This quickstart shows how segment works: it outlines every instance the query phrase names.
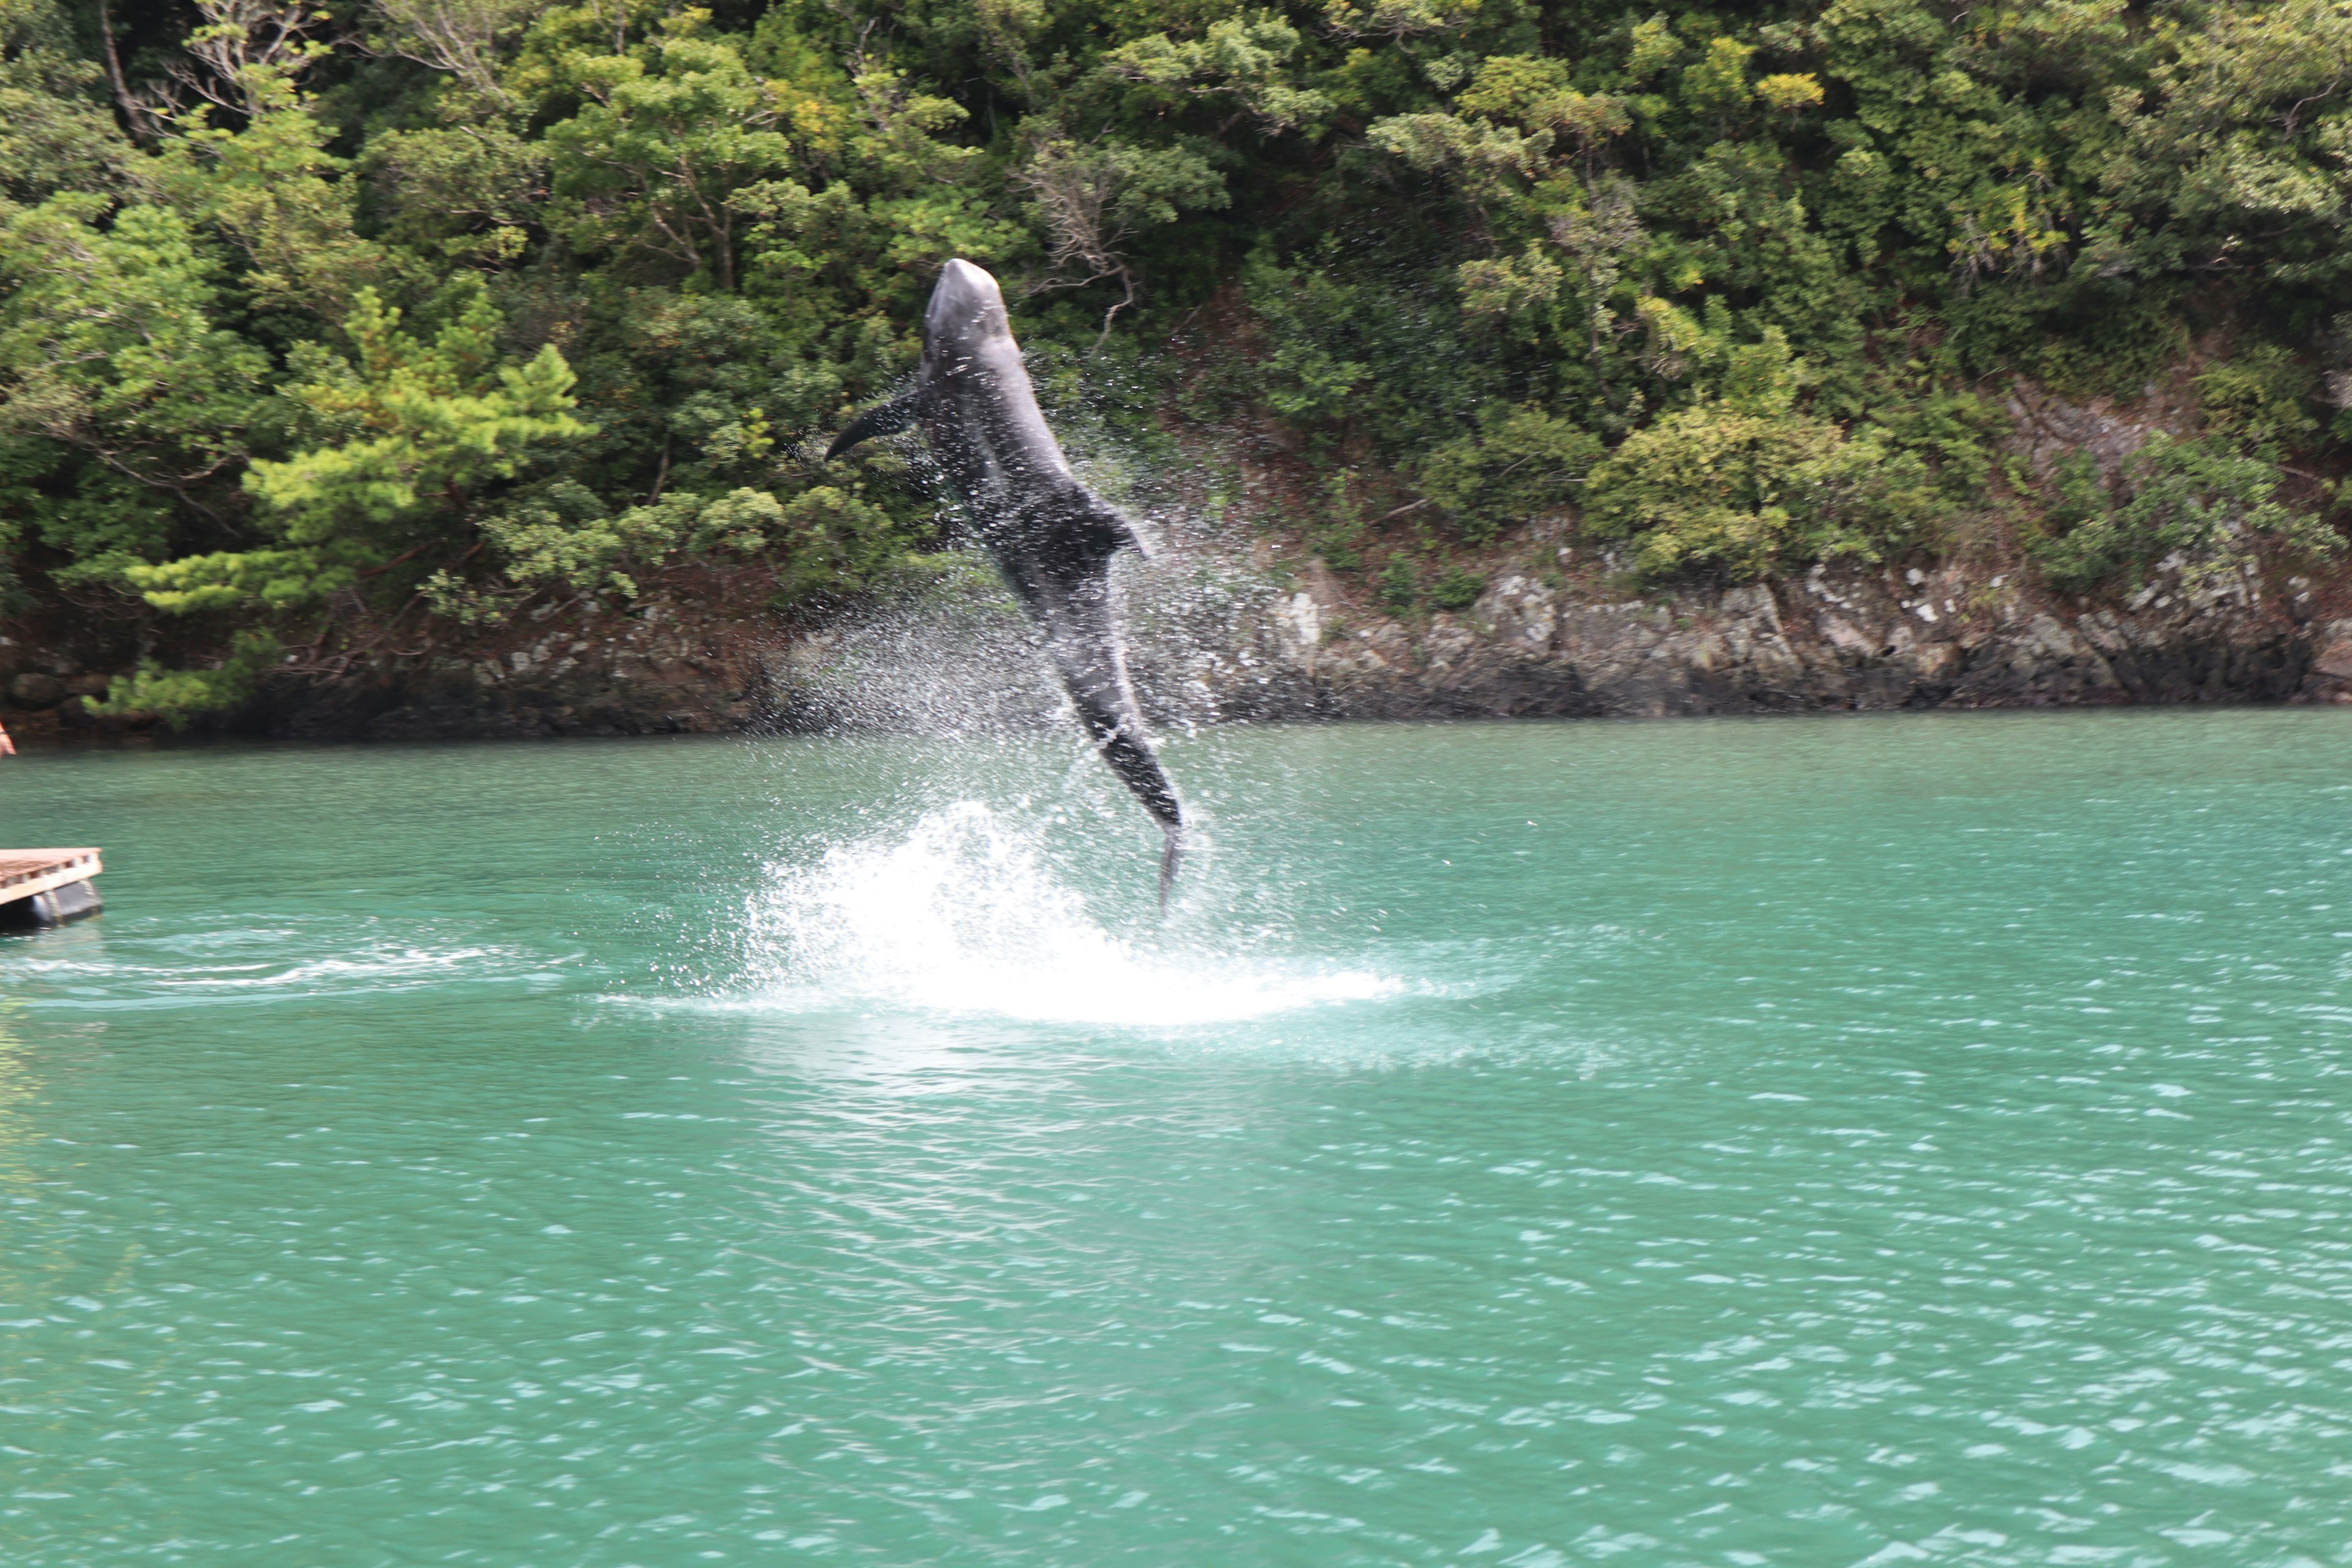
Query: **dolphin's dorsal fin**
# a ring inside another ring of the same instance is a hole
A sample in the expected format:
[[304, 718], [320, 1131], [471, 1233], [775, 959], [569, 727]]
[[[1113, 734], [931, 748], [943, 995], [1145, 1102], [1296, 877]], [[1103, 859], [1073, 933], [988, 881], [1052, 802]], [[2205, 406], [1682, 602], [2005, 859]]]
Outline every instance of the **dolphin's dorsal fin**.
[[1108, 553], [1122, 548], [1132, 549], [1147, 562], [1151, 558], [1151, 551], [1129, 518], [1118, 509], [1088, 490], [1087, 494], [1088, 520], [1107, 539]]
[[836, 436], [824, 455], [829, 461], [869, 438], [898, 433], [912, 426], [919, 415], [919, 387], [866, 410]]

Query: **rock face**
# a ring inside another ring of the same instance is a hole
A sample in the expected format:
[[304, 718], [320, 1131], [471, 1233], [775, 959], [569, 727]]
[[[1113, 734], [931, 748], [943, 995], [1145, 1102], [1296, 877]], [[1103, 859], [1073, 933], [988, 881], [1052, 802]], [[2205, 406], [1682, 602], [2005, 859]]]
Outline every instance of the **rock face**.
[[[2073, 616], [2011, 590], [2000, 578], [1971, 583], [1953, 573], [1832, 574], [1818, 571], [1801, 581], [1655, 601], [1575, 599], [1523, 574], [1503, 574], [1466, 615], [1437, 616], [1417, 638], [1391, 624], [1346, 632], [1315, 651], [1307, 666], [1326, 711], [1370, 716], [1639, 715], [2275, 700], [2334, 694], [2315, 682], [2315, 634], [2290, 614], [2264, 611], [2252, 587], [2241, 582], [2195, 596], [2154, 595], [2136, 613], [2100, 611]], [[2352, 679], [2352, 641], [2335, 656]]]
[[[1148, 709], [1160, 724], [1247, 720], [1707, 714], [2159, 702], [2324, 700], [2352, 693], [2352, 621], [2317, 618], [2311, 586], [2298, 578], [2278, 597], [2236, 576], [2188, 588], [2173, 571], [2123, 608], [2080, 611], [2032, 595], [2001, 574], [1971, 578], [1962, 569], [1817, 571], [1798, 581], [1649, 600], [1604, 597], [1523, 571], [1500, 571], [1467, 612], [1407, 618], [1370, 612], [1329, 574], [1314, 565], [1286, 583], [1199, 555], [1160, 563], [1129, 582], [1130, 666]], [[1023, 629], [1007, 605], [990, 647], [883, 641], [853, 629], [785, 659], [769, 701], [785, 723], [924, 728], [949, 715], [954, 727], [1046, 719], [1057, 706], [1049, 681], [1017, 657]]]
[[[700, 732], [748, 730], [765, 722], [768, 680], [761, 659], [780, 639], [774, 625], [741, 608], [656, 603], [630, 615], [588, 606], [523, 616], [433, 657], [357, 666], [340, 679], [288, 679], [271, 684], [244, 710], [202, 721], [196, 731], [325, 739], [416, 739]], [[0, 721], [21, 744], [143, 733], [154, 726], [95, 715], [84, 700], [105, 692], [107, 674], [54, 674], [77, 668], [74, 656], [16, 634], [0, 641]], [[20, 695], [29, 689], [48, 703], [37, 708]]]
[[656, 603], [632, 616], [603, 615], [513, 626], [500, 644], [441, 657], [382, 679], [274, 693], [267, 728], [286, 735], [384, 739], [719, 732], [752, 728], [763, 716], [765, 628], [746, 618], [698, 616], [680, 605]]
[[67, 694], [66, 684], [56, 677], [46, 673], [29, 671], [16, 676], [8, 684], [8, 692], [15, 704], [26, 709], [43, 709], [56, 706]]
[[[2088, 610], [1964, 568], [1818, 570], [1799, 580], [1640, 599], [1612, 595], [1570, 574], [1503, 565], [1466, 611], [1397, 616], [1374, 608], [1317, 562], [1297, 571], [1197, 544], [1123, 571], [1132, 672], [1147, 710], [1159, 725], [1320, 719], [1663, 715], [2224, 701], [2352, 701], [2352, 578], [2318, 585], [2295, 577], [2272, 589], [2247, 576], [2185, 583], [2177, 565], [2125, 604]], [[625, 615], [592, 605], [519, 619], [457, 652], [353, 673], [332, 683], [285, 681], [223, 729], [312, 738], [421, 738], [842, 729], [965, 732], [1061, 723], [1062, 701], [1012, 600], [980, 570], [923, 601], [793, 636], [761, 614], [668, 599]], [[58, 655], [33, 658], [21, 638], [0, 648], [9, 702], [0, 721], [29, 742], [119, 726], [84, 707], [103, 679]]]

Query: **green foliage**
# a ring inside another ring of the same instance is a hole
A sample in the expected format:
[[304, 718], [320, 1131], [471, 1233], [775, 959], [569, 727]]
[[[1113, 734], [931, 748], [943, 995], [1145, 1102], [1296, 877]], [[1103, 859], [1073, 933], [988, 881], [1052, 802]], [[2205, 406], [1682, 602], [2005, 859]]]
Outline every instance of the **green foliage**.
[[[574, 481], [562, 481], [511, 510], [483, 521], [483, 538], [501, 558], [508, 580], [526, 589], [554, 584], [584, 593], [607, 588], [625, 597], [635, 597], [637, 585], [622, 565], [657, 559], [675, 546], [698, 515], [701, 498], [685, 494], [609, 515], [601, 499]], [[437, 596], [449, 594], [456, 584], [444, 574], [432, 585]]]
[[2307, 446], [2322, 428], [2312, 405], [2320, 383], [2318, 374], [2282, 344], [2258, 344], [2234, 360], [2214, 365], [2197, 376], [2196, 383], [2210, 429], [2254, 445], [2274, 449]]
[[1402, 611], [1411, 609], [1418, 600], [1420, 593], [1420, 571], [1410, 556], [1401, 552], [1391, 556], [1381, 573], [1377, 582], [1377, 597], [1381, 604], [1392, 610]]
[[244, 262], [241, 286], [255, 306], [310, 312], [330, 321], [349, 310], [361, 287], [384, 277], [390, 258], [356, 231], [357, 183], [346, 177], [349, 162], [326, 151], [334, 131], [299, 84], [299, 72], [313, 56], [306, 50], [286, 59], [249, 63], [239, 71], [231, 109], [245, 121], [239, 129], [214, 125], [212, 105], [201, 105], [175, 120], [176, 134], [153, 161], [153, 178], [173, 205], [234, 247]]
[[133, 181], [131, 150], [96, 96], [102, 71], [97, 62], [79, 57], [71, 24], [49, 0], [7, 0], [0, 5], [0, 192], [9, 202], [36, 202], [61, 190], [122, 191]]
[[1105, 51], [1099, 68], [1109, 77], [1151, 89], [1144, 100], [1172, 107], [1189, 99], [1204, 100], [1234, 115], [1246, 117], [1266, 131], [1316, 130], [1334, 108], [1326, 93], [1286, 80], [1286, 68], [1302, 47], [1301, 32], [1278, 15], [1263, 11], [1211, 22], [1198, 38], [1176, 38], [1164, 32], [1151, 34]]
[[375, 536], [387, 545], [404, 541], [401, 527], [428, 504], [463, 510], [472, 490], [489, 479], [512, 478], [531, 444], [584, 434], [586, 426], [572, 417], [574, 374], [552, 343], [521, 364], [498, 363], [498, 311], [477, 283], [460, 309], [429, 342], [398, 330], [402, 314], [365, 289], [345, 328], [357, 359], [308, 355], [309, 375], [290, 389], [332, 440], [283, 462], [254, 462], [246, 483], [291, 542], [320, 545]]
[[[632, 569], [640, 571], [681, 550], [724, 557], [759, 557], [793, 536], [814, 495], [825, 506], [838, 492], [807, 491], [789, 509], [767, 492], [742, 487], [716, 499], [683, 492], [611, 513], [598, 496], [574, 481], [558, 480], [506, 511], [485, 519], [480, 529], [519, 597], [541, 588], [559, 587], [581, 594], [609, 593], [628, 600], [640, 593]], [[469, 622], [495, 618], [507, 602], [484, 594], [444, 568], [426, 579], [423, 591], [438, 612]]]
[[572, 43], [566, 29], [542, 28], [550, 46], [541, 92], [576, 98], [577, 112], [551, 126], [543, 137], [553, 172], [554, 226], [585, 254], [633, 247], [729, 289], [735, 286], [736, 229], [747, 220], [736, 193], [796, 168], [793, 131], [821, 139], [830, 131], [825, 108], [753, 74], [736, 43], [708, 35], [708, 11], [684, 10], [667, 16], [661, 32], [634, 50], [606, 53], [601, 40]]
[[1202, 151], [1184, 145], [1153, 148], [1108, 137], [1079, 143], [1055, 128], [1040, 132], [1014, 178], [1029, 197], [1032, 220], [1045, 236], [1049, 272], [1041, 288], [1074, 288], [1115, 279], [1125, 291], [1104, 319], [1105, 336], [1115, 315], [1134, 300], [1137, 282], [1125, 256], [1139, 235], [1174, 223], [1182, 212], [1221, 209], [1230, 201], [1223, 181]]
[[779, 598], [785, 604], [826, 596], [879, 584], [910, 570], [919, 573], [923, 568], [917, 557], [918, 531], [896, 521], [886, 510], [836, 487], [818, 486], [797, 494], [778, 520], [779, 536], [789, 549], [785, 566], [779, 574]]
[[1634, 542], [1633, 568], [1644, 579], [1658, 580], [1695, 567], [1714, 568], [1735, 579], [1753, 578], [1840, 556], [1874, 562], [1914, 535], [1927, 477], [1923, 464], [1896, 451], [1882, 432], [1869, 430], [1852, 437], [1831, 422], [1791, 412], [1763, 412], [1717, 400], [1676, 412], [1627, 439], [1592, 472], [1588, 490], [1587, 531], [1594, 537]]
[[1602, 449], [1600, 438], [1543, 408], [1499, 406], [1485, 421], [1483, 430], [1439, 447], [1420, 463], [1417, 479], [1423, 493], [1453, 515], [1465, 540], [1479, 544], [1537, 514], [1562, 507]]
[[1432, 603], [1442, 609], [1459, 611], [1472, 607], [1485, 590], [1486, 578], [1468, 571], [1457, 563], [1447, 567], [1430, 588], [1429, 596]]
[[179, 727], [203, 713], [234, 706], [249, 697], [258, 678], [278, 658], [281, 646], [276, 637], [256, 629], [235, 634], [225, 657], [212, 668], [165, 669], [150, 658], [131, 674], [115, 678], [105, 698], [89, 703], [93, 711], [112, 716], [153, 715]]
[[587, 427], [572, 416], [574, 375], [552, 344], [521, 365], [497, 363], [498, 314], [478, 282], [462, 290], [467, 301], [429, 343], [398, 330], [401, 313], [364, 289], [344, 331], [357, 350], [356, 363], [319, 351], [301, 356], [310, 374], [290, 389], [325, 440], [282, 461], [255, 459], [245, 475], [245, 487], [261, 504], [261, 523], [282, 544], [253, 551], [215, 552], [126, 570], [148, 604], [172, 613], [257, 607], [277, 612], [313, 604], [431, 539], [442, 517], [468, 515], [475, 493], [487, 483], [515, 478], [533, 445], [584, 434]]
[[2179, 439], [2158, 433], [2126, 459], [2118, 477], [2119, 496], [2110, 494], [2087, 454], [2075, 458], [2060, 476], [2058, 502], [2043, 519], [2044, 532], [2033, 542], [2035, 559], [2053, 585], [2080, 594], [2120, 575], [2137, 587], [2160, 566], [2179, 571], [2183, 588], [2193, 593], [2223, 577], [2240, 574], [2255, 565], [2263, 546], [2320, 558], [2342, 552], [2343, 540], [2321, 521], [2282, 505], [2274, 497], [2285, 478], [2275, 464], [2216, 437]]
[[[7, 370], [0, 427], [95, 459], [100, 469], [152, 491], [178, 494], [233, 467], [247, 456], [248, 429], [259, 416], [269, 363], [266, 353], [226, 326], [220, 265], [202, 251], [189, 220], [168, 207], [131, 205], [107, 217], [107, 203], [93, 194], [68, 194], [9, 214], [0, 224], [0, 274], [9, 285], [0, 310], [0, 363]], [[122, 546], [120, 527], [73, 528], [71, 515], [56, 518], [50, 542], [79, 557]]]
[[2031, 542], [2032, 553], [2046, 580], [2058, 588], [2080, 593], [2102, 581], [2117, 564], [2117, 555], [2106, 546], [2115, 539], [2114, 501], [2095, 454], [2079, 449], [2058, 459], [2043, 493], [2043, 510]]
[[2088, 260], [2141, 269], [2221, 265], [2254, 270], [2281, 284], [2326, 284], [2342, 279], [2347, 264], [2338, 239], [2349, 191], [2339, 165], [2352, 118], [2336, 85], [2352, 59], [2352, 12], [2334, 0], [2286, 0], [2281, 4], [2213, 5], [2194, 26], [2170, 22], [2158, 29], [2143, 79], [2110, 100], [2118, 132], [2100, 172], [2118, 210], [2091, 232]]

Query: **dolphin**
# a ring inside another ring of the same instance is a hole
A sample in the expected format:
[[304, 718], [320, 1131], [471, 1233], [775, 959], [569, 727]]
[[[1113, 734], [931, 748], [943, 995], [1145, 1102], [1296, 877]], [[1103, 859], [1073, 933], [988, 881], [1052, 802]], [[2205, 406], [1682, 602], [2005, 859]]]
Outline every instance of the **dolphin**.
[[927, 306], [920, 373], [914, 389], [862, 413], [831, 442], [828, 462], [869, 438], [918, 426], [981, 540], [1044, 637], [1046, 654], [1099, 753], [1164, 831], [1159, 889], [1163, 907], [1181, 859], [1184, 822], [1179, 799], [1144, 731], [1116, 631], [1108, 577], [1112, 556], [1122, 548], [1145, 549], [1129, 521], [1076, 479], [1039, 407], [995, 278], [960, 258], [945, 264]]

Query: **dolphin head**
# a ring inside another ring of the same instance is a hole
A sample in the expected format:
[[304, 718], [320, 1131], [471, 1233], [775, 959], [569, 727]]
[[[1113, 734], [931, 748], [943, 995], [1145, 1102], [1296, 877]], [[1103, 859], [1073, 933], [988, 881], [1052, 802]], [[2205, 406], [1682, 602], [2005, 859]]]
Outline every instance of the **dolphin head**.
[[967, 358], [990, 342], [1011, 338], [1009, 321], [998, 282], [988, 271], [961, 258], [950, 259], [942, 269], [929, 303], [923, 330], [927, 354], [951, 364]]

